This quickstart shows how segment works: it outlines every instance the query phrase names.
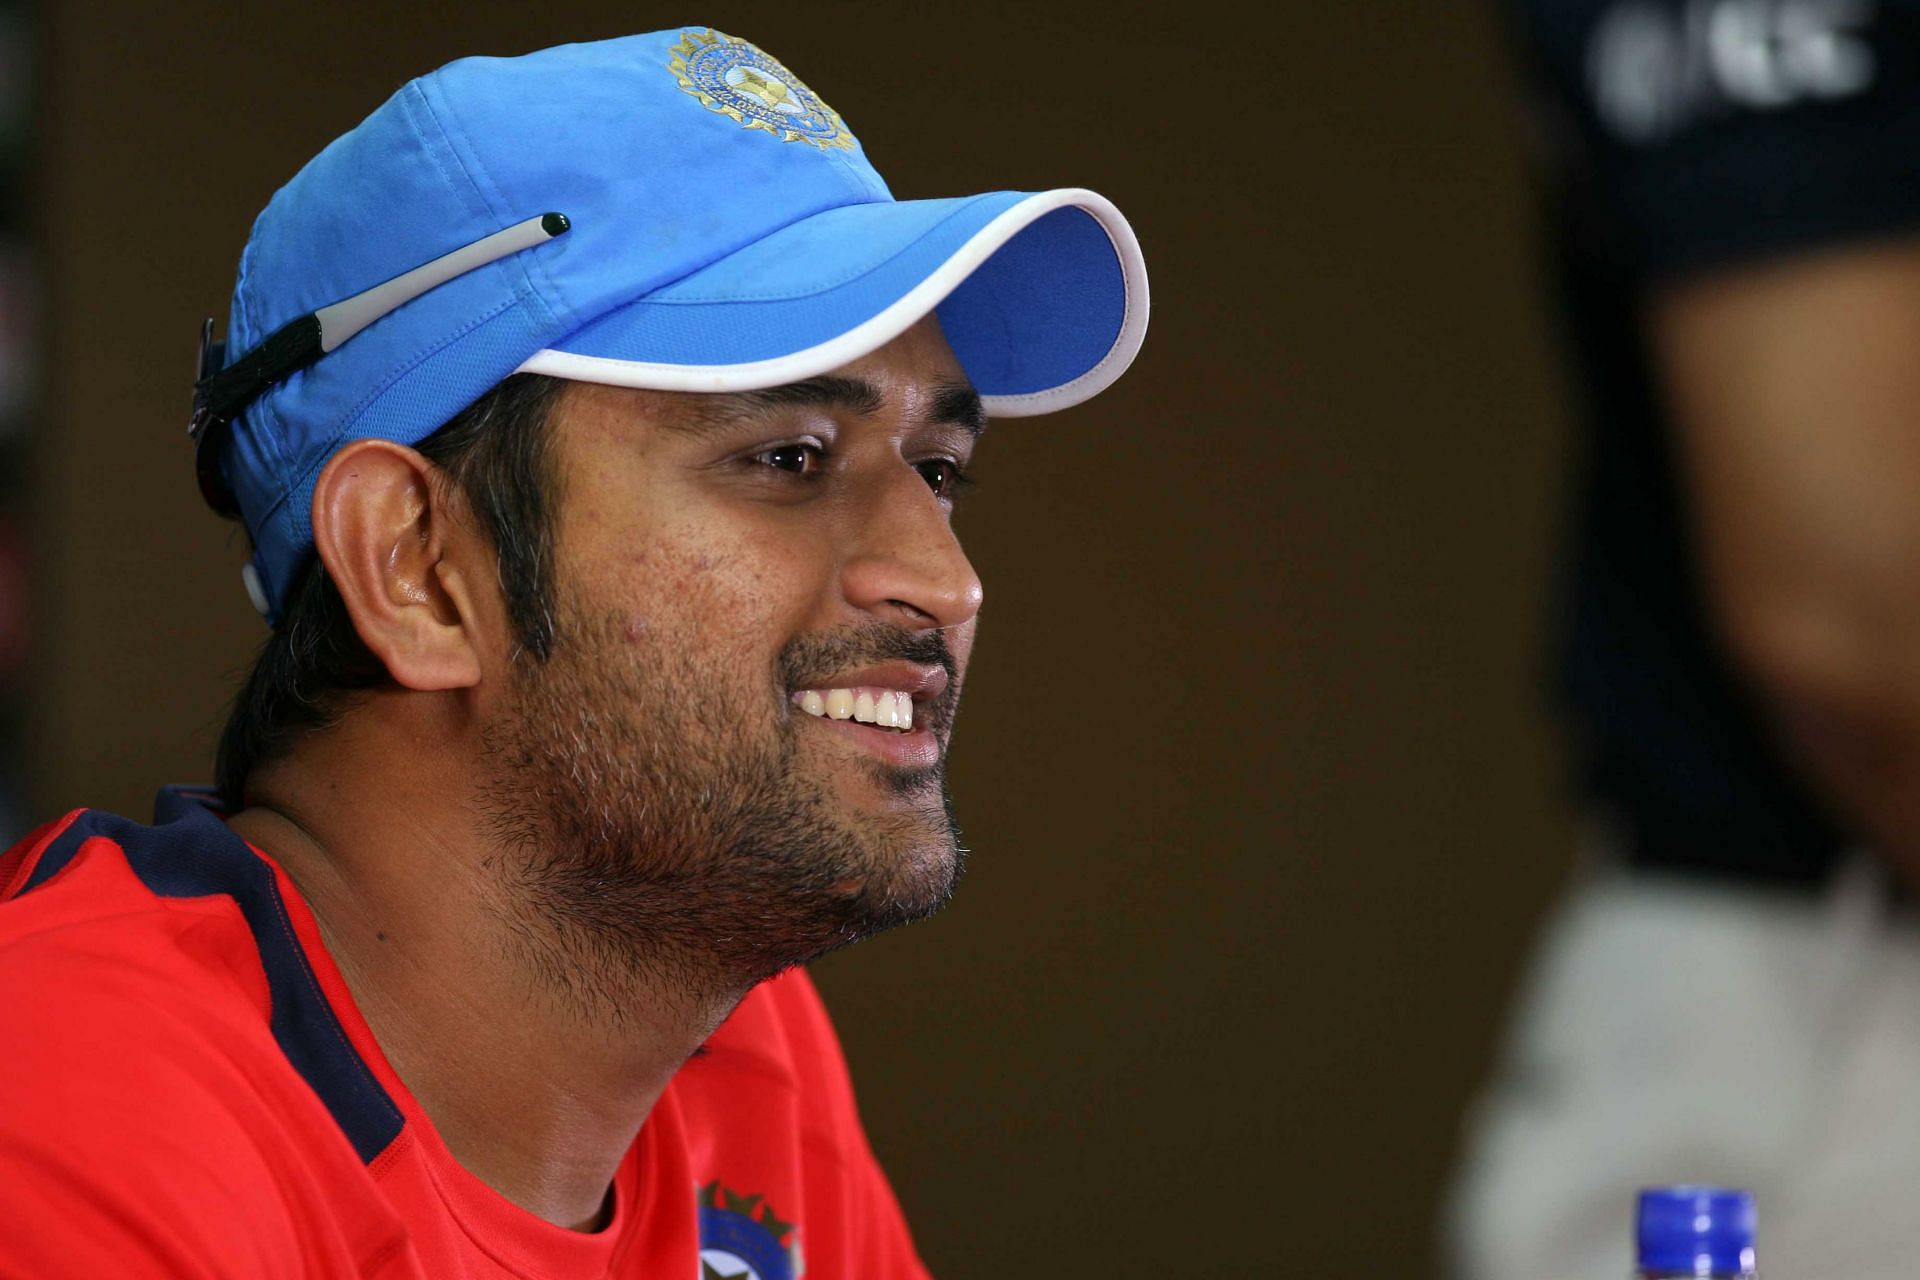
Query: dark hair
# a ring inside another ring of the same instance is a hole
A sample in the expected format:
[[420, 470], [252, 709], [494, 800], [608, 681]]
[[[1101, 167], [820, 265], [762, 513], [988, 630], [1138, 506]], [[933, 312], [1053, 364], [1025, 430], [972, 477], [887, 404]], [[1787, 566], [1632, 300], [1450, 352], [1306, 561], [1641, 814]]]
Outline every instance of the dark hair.
[[[562, 382], [540, 374], [513, 374], [414, 447], [455, 485], [498, 554], [498, 575], [518, 650], [543, 662], [552, 645], [552, 514], [558, 502], [557, 477], [551, 465], [546, 426]], [[255, 768], [281, 755], [302, 735], [333, 724], [348, 708], [351, 693], [385, 684], [390, 678], [382, 662], [361, 642], [345, 604], [317, 556], [312, 556], [289, 591], [278, 627], [264, 644], [231, 709], [216, 753], [216, 781], [227, 807], [241, 808], [246, 781]]]

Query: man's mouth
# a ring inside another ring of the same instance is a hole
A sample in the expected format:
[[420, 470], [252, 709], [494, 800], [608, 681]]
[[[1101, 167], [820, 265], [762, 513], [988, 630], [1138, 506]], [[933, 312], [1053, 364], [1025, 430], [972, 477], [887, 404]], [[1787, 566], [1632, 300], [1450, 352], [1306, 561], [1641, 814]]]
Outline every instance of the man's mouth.
[[795, 703], [805, 714], [837, 720], [850, 720], [900, 732], [911, 732], [914, 726], [913, 699], [908, 693], [896, 690], [867, 687], [811, 689], [801, 691], [794, 696]]
[[809, 716], [834, 721], [850, 721], [882, 732], [888, 737], [930, 745], [940, 725], [936, 723], [948, 685], [948, 675], [944, 668], [895, 660], [813, 677], [820, 683], [800, 687], [790, 695], [792, 704]]

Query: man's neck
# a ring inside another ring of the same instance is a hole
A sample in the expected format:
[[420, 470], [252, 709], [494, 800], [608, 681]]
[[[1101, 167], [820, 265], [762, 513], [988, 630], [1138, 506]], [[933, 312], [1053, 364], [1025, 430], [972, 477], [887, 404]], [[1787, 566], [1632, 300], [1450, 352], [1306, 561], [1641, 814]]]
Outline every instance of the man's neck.
[[635, 969], [621, 979], [557, 990], [553, 970], [570, 952], [566, 938], [539, 936], [539, 923], [514, 918], [500, 891], [504, 856], [476, 831], [460, 780], [410, 766], [403, 781], [390, 768], [355, 778], [355, 761], [395, 758], [365, 747], [335, 753], [319, 740], [255, 782], [249, 807], [231, 819], [233, 830], [274, 858], [300, 888], [319, 924], [325, 943], [387, 1058], [460, 1164], [511, 1201], [551, 1222], [582, 1230], [604, 1225], [613, 1173], [668, 1081], [734, 1006], [744, 989], [691, 991]]

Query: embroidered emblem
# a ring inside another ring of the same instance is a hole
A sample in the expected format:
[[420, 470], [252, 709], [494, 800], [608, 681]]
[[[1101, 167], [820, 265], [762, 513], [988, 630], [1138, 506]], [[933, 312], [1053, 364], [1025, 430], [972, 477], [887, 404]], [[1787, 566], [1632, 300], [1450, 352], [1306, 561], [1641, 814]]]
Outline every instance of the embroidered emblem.
[[804, 1274], [797, 1223], [782, 1221], [760, 1194], [738, 1195], [716, 1180], [698, 1188], [698, 1217], [701, 1269], [701, 1280], [799, 1280]]
[[853, 148], [855, 140], [838, 115], [781, 63], [752, 44], [709, 29], [683, 32], [682, 40], [671, 48], [669, 66], [683, 90], [699, 99], [710, 110], [733, 117], [748, 129], [763, 129], [786, 142], [800, 141], [821, 148]]

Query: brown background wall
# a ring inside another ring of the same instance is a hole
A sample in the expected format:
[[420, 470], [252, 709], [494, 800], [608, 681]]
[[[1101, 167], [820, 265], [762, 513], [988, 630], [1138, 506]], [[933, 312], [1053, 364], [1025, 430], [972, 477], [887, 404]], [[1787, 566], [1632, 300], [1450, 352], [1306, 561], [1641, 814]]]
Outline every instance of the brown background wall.
[[[975, 871], [948, 915], [823, 964], [872, 1130], [935, 1271], [948, 1277], [1429, 1273], [1431, 1223], [1459, 1109], [1480, 1069], [1528, 928], [1566, 861], [1551, 738], [1536, 706], [1539, 595], [1549, 564], [1561, 436], [1531, 274], [1511, 86], [1488, 19], [1473, 5], [1281, 3], [1255, 28], [1221, 6], [831, 5], [710, 1], [693, 15], [772, 49], [844, 114], [901, 196], [1083, 183], [1112, 196], [1136, 223], [1155, 280], [1155, 317], [1143, 359], [1112, 395], [1053, 419], [997, 427], [963, 531], [988, 584], [989, 607], [954, 769]], [[85, 802], [143, 814], [155, 782], [203, 778], [224, 699], [262, 633], [238, 586], [241, 540], [197, 504], [183, 431], [192, 336], [202, 314], [222, 316], [248, 223], [276, 184], [406, 78], [449, 59], [670, 25], [688, 15], [648, 3], [256, 6], [58, 0], [47, 5], [42, 186], [51, 354], [39, 468], [35, 803], [43, 813]]]

